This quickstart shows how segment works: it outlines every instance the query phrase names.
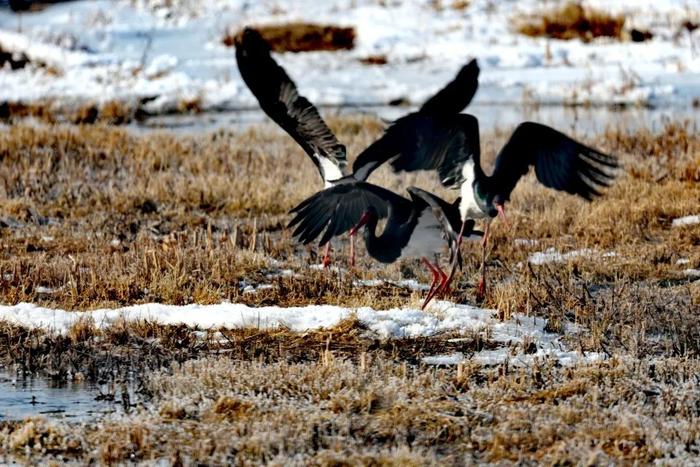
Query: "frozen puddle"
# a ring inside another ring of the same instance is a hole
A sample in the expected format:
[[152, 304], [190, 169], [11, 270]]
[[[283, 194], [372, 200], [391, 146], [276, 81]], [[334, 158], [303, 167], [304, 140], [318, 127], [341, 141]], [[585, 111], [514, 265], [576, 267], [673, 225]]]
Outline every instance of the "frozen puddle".
[[[412, 338], [433, 336], [448, 332], [472, 336], [477, 334], [501, 347], [476, 353], [469, 358], [484, 364], [493, 364], [517, 358], [525, 364], [536, 358], [554, 358], [563, 364], [586, 360], [596, 360], [602, 357], [596, 354], [581, 355], [567, 348], [560, 334], [545, 332], [546, 319], [514, 315], [510, 320], [500, 321], [495, 310], [437, 300], [425, 311], [413, 308], [397, 308], [386, 310], [376, 310], [370, 307], [350, 308], [327, 305], [312, 305], [285, 308], [276, 306], [252, 307], [243, 304], [225, 303], [214, 305], [190, 305], [180, 306], [152, 303], [121, 308], [78, 312], [44, 308], [26, 302], [11, 306], [0, 306], [0, 319], [31, 328], [39, 327], [63, 334], [80, 319], [90, 318], [100, 328], [122, 319], [132, 321], [145, 320], [156, 323], [176, 325], [181, 324], [205, 329], [228, 328], [244, 328], [273, 329], [283, 326], [293, 331], [300, 332], [323, 328], [331, 328], [346, 319], [356, 317], [375, 335], [385, 338]], [[567, 325], [564, 334], [575, 334], [583, 330], [573, 325]], [[439, 364], [444, 361], [437, 355], [432, 363]], [[450, 361], [460, 358], [452, 355]], [[527, 347], [527, 355], [522, 355]]]
[[[23, 419], [27, 417], [38, 416], [67, 419], [79, 421], [96, 418], [107, 414], [123, 411], [121, 403], [121, 394], [118, 390], [115, 397], [114, 388], [83, 382], [76, 382], [72, 381], [58, 383], [47, 378], [35, 375], [24, 377], [19, 377], [12, 372], [0, 367], [0, 421]], [[131, 388], [127, 388], [130, 393], [130, 400], [134, 400]]]

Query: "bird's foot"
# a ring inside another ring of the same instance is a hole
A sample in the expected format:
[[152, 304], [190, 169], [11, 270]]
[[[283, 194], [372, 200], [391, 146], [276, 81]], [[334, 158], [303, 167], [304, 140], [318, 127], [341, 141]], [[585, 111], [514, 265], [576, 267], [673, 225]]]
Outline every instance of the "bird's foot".
[[332, 262], [329, 255], [324, 255], [323, 259], [322, 260], [322, 265], [324, 269], [328, 269]]

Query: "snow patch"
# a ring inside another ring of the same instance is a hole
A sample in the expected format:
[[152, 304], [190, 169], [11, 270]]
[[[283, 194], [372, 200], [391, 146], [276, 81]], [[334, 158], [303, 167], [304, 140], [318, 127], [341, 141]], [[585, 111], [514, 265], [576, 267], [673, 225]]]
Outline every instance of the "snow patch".
[[617, 256], [617, 253], [613, 252], [608, 252], [600, 253], [591, 249], [585, 249], [575, 250], [565, 253], [560, 253], [554, 248], [549, 248], [542, 252], [537, 252], [530, 254], [528, 260], [531, 264], [540, 265], [553, 262], [565, 262], [571, 259], [579, 257], [599, 257], [608, 258]]
[[[417, 105], [454, 77], [458, 69], [474, 56], [482, 69], [476, 103], [519, 104], [524, 101], [551, 104], [574, 103], [609, 104], [613, 103], [688, 104], [700, 96], [700, 56], [697, 52], [698, 31], [677, 35], [688, 15], [688, 0], [668, 0], [661, 2], [624, 2], [627, 22], [651, 31], [655, 38], [642, 44], [602, 39], [588, 43], [525, 37], [512, 30], [511, 19], [541, 7], [541, 0], [510, 2], [473, 0], [467, 9], [436, 9], [427, 2], [386, 2], [383, 6], [372, 0], [287, 1], [281, 10], [276, 2], [211, 1], [207, 2], [178, 2], [82, 0], [61, 4], [22, 17], [22, 33], [9, 31], [17, 26], [16, 14], [0, 9], [0, 47], [61, 69], [60, 76], [37, 69], [0, 70], [0, 99], [28, 102], [50, 98], [61, 104], [72, 104], [77, 99], [104, 101], [150, 98], [145, 110], [152, 112], [174, 110], [182, 99], [198, 98], [202, 109], [235, 109], [256, 106], [255, 100], [240, 78], [232, 49], [220, 43], [224, 30], [236, 31], [245, 25], [306, 21], [337, 24], [338, 19], [357, 30], [357, 46], [351, 51], [275, 54], [299, 85], [301, 92], [318, 105], [378, 105], [402, 98]], [[361, 59], [373, 55], [387, 56], [386, 66], [363, 65]], [[71, 44], [89, 44], [82, 51], [54, 38], [71, 36]], [[620, 9], [619, 2], [600, 2], [604, 11]]]
[[[65, 334], [77, 320], [89, 317], [101, 328], [122, 319], [132, 321], [144, 320], [173, 325], [182, 324], [206, 329], [251, 327], [263, 329], [284, 326], [298, 332], [333, 327], [343, 320], [354, 316], [366, 325], [370, 331], [384, 338], [396, 338], [430, 336], [447, 332], [456, 332], [470, 335], [479, 334], [486, 340], [502, 344], [502, 348], [479, 352], [470, 358], [486, 365], [514, 360], [524, 364], [535, 358], [555, 358], [563, 363], [601, 358], [598, 354], [581, 355], [566, 348], [559, 334], [545, 332], [546, 320], [518, 315], [506, 321], [500, 321], [492, 310], [438, 300], [426, 311], [409, 308], [398, 308], [387, 310], [375, 310], [369, 307], [353, 309], [328, 305], [313, 305], [286, 308], [271, 306], [255, 308], [243, 304], [225, 303], [214, 305], [190, 305], [178, 306], [153, 303], [120, 308], [78, 312], [50, 309], [27, 303], [0, 307], [0, 319], [29, 328], [42, 328]], [[443, 356], [427, 357], [426, 364], [451, 364], [459, 361], [456, 353], [448, 357]], [[512, 355], [514, 347], [532, 349], [528, 355]], [[568, 334], [582, 332], [577, 326], [568, 325], [565, 330]]]
[[690, 215], [684, 217], [673, 219], [672, 224], [673, 227], [678, 227], [691, 225], [700, 224], [700, 215]]
[[687, 277], [692, 278], [700, 278], [700, 269], [689, 269], [691, 268], [683, 270], [683, 274]]

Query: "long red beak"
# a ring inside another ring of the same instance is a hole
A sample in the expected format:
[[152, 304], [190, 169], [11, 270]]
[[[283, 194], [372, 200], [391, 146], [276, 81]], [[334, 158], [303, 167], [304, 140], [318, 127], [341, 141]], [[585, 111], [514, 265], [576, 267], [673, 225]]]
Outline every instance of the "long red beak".
[[361, 217], [357, 225], [354, 227], [349, 231], [349, 235], [352, 236], [356, 235], [357, 231], [365, 225], [369, 220], [371, 216], [370, 212], [365, 212]]
[[508, 222], [505, 212], [503, 204], [497, 204], [496, 207], [497, 210], [499, 215], [502, 219], [508, 229], [510, 230], [511, 226]]

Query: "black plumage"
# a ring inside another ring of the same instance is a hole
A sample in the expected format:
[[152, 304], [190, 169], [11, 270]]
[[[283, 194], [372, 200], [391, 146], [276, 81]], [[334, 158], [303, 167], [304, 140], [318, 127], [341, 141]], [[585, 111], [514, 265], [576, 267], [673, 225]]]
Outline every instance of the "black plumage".
[[[332, 237], [350, 230], [352, 236], [360, 227], [365, 226], [364, 238], [367, 251], [370, 256], [383, 263], [391, 263], [404, 258], [421, 258], [434, 274], [432, 287], [423, 306], [427, 304], [437, 292], [446, 290], [448, 277], [432, 259], [440, 253], [445, 247], [449, 248], [451, 261], [461, 265], [461, 257], [458, 248], [461, 222], [457, 202], [451, 204], [432, 194], [415, 187], [408, 188], [410, 200], [381, 187], [366, 182], [345, 181], [315, 194], [294, 209], [295, 216], [289, 224], [296, 227], [293, 235], [305, 244], [312, 242], [322, 233], [320, 245], [327, 243]], [[473, 230], [474, 224], [472, 219], [461, 232], [463, 237], [478, 236], [483, 234]], [[380, 236], [376, 231], [378, 220], [387, 216], [387, 222]]]
[[[467, 114], [429, 116], [419, 112], [399, 119], [386, 130], [385, 134], [360, 154], [353, 164], [353, 177], [365, 181], [377, 167], [388, 161], [395, 172], [423, 170], [436, 170], [444, 186], [460, 190], [459, 216], [463, 222], [476, 218], [493, 218], [500, 212], [505, 219], [504, 203], [508, 201], [519, 180], [534, 166], [538, 181], [547, 187], [579, 196], [589, 201], [601, 194], [601, 189], [610, 185], [615, 176], [617, 158], [584, 145], [550, 127], [535, 122], [525, 122], [518, 126], [497, 156], [494, 171], [490, 176], [485, 174], [481, 166], [478, 119]], [[482, 250], [482, 277], [479, 287], [479, 295], [485, 294], [485, 249], [489, 231], [487, 222]], [[455, 262], [450, 275], [451, 280], [457, 266]], [[462, 237], [458, 236], [457, 249]]]
[[[348, 175], [346, 149], [336, 138], [312, 103], [298, 93], [296, 86], [284, 70], [271, 56], [269, 47], [258, 31], [246, 27], [236, 40], [236, 57], [241, 76], [267, 115], [291, 135], [313, 160], [327, 186]], [[467, 106], [475, 95], [478, 85], [479, 68], [475, 60], [471, 60], [468, 64], [464, 65], [454, 79], [424, 103], [420, 110], [400, 119], [389, 128], [390, 138], [385, 137], [370, 147], [371, 157], [365, 156], [364, 160], [384, 162], [397, 153], [392, 135], [400, 132], [404, 128], [411, 130], [413, 120], [420, 120], [419, 128], [426, 128], [417, 138], [436, 140], [438, 136], [431, 131], [430, 120], [457, 114]], [[420, 159], [421, 155], [411, 153], [411, 148], [402, 145], [397, 151], [409, 158]], [[357, 174], [352, 178], [364, 180], [375, 167], [363, 167], [367, 175]], [[430, 150], [429, 145], [413, 145], [416, 150]]]
[[580, 143], [552, 128], [535, 122], [525, 122], [519, 125], [498, 154], [492, 175], [486, 175], [481, 167], [479, 129], [477, 117], [465, 114], [431, 117], [418, 113], [401, 118], [386, 130], [385, 134], [360, 154], [353, 164], [353, 177], [365, 181], [376, 167], [388, 161], [395, 172], [423, 170], [437, 170], [443, 186], [462, 189], [462, 218], [496, 216], [496, 206], [508, 201], [518, 181], [533, 167], [540, 183], [551, 188], [580, 196], [588, 201], [600, 195], [600, 189], [608, 186], [614, 178], [617, 159]]
[[[312, 103], [298, 93], [297, 87], [282, 67], [277, 64], [270, 54], [270, 47], [257, 30], [245, 28], [236, 41], [236, 58], [241, 75], [246, 84], [257, 99], [262, 109], [299, 144], [315, 163], [323, 179], [328, 182], [344, 176], [347, 163], [346, 148], [336, 138]], [[334, 168], [333, 173], [328, 173]]]
[[477, 63], [476, 59], [472, 59], [470, 62], [462, 67], [454, 79], [425, 102], [418, 112], [424, 114], [441, 115], [458, 114], [470, 103], [474, 96], [478, 87], [478, 78], [480, 70]]

